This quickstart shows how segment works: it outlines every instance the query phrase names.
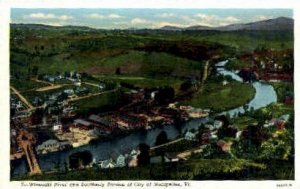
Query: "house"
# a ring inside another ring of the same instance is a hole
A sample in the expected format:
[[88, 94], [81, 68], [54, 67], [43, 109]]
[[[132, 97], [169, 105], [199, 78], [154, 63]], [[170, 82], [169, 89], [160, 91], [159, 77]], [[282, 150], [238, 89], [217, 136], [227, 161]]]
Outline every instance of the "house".
[[222, 85], [224, 86], [228, 85], [229, 82], [227, 80], [223, 80]]
[[75, 91], [75, 93], [79, 96], [86, 95], [90, 92], [89, 91], [86, 87], [78, 87]]
[[205, 124], [205, 127], [211, 131], [216, 129], [215, 128], [214, 125], [210, 124]]
[[79, 87], [80, 85], [81, 87], [81, 83], [82, 84], [80, 79], [77, 79], [73, 81], [73, 83], [74, 85]]
[[231, 150], [231, 146], [233, 143], [231, 141], [227, 142], [223, 140], [219, 140], [217, 143], [217, 147], [218, 146], [223, 150], [221, 151], [228, 152]]
[[150, 95], [150, 97], [152, 100], [156, 98], [155, 97], [158, 92], [159, 91], [152, 91]]
[[132, 156], [133, 157], [138, 155], [138, 152], [134, 149], [130, 152], [130, 156]]
[[60, 124], [54, 124], [53, 127], [53, 131], [58, 131], [62, 130], [62, 125]]
[[101, 83], [100, 82], [98, 86], [100, 90], [105, 90], [106, 88], [106, 84], [102, 82]]
[[185, 134], [185, 138], [184, 136], [185, 140], [194, 141], [196, 140], [196, 135], [193, 133], [189, 131]]
[[287, 122], [289, 120], [290, 116], [289, 114], [287, 114], [280, 116], [279, 119], [285, 122]]
[[117, 157], [116, 166], [117, 167], [124, 167], [126, 165], [125, 160], [125, 156], [121, 154]]
[[74, 94], [74, 90], [72, 89], [65, 89], [63, 92], [68, 95], [68, 97], [73, 95]]
[[219, 120], [215, 120], [214, 123], [214, 128], [217, 129], [221, 128], [223, 126], [223, 122]]
[[48, 140], [44, 142], [40, 145], [39, 144], [36, 148], [36, 152], [39, 154], [45, 154], [51, 152], [53, 152], [65, 149], [69, 147], [70, 145], [70, 143], [65, 141], [66, 142], [60, 142], [56, 140], [52, 139]]
[[116, 167], [116, 165], [111, 158], [107, 160], [105, 160], [100, 162], [100, 167], [104, 169], [112, 168]]
[[175, 109], [176, 108], [176, 104], [178, 103], [169, 103], [168, 107], [171, 108]]
[[128, 164], [127, 162], [128, 167], [137, 167], [138, 165], [138, 163], [137, 158], [131, 157], [133, 158], [128, 159]]

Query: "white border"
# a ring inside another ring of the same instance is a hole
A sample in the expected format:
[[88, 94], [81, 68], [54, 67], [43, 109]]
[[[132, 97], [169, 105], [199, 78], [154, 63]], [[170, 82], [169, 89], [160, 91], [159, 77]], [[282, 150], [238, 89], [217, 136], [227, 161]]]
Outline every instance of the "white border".
[[[300, 150], [298, 146], [300, 129], [299, 127], [300, 119], [297, 115], [300, 115], [299, 108], [296, 104], [300, 103], [299, 97], [300, 83], [300, 75], [296, 73], [300, 73], [300, 58], [298, 52], [300, 52], [300, 4], [295, 0], [142, 0], [56, 0], [46, 0], [42, 1], [32, 0], [0, 0], [0, 81], [0, 106], [1, 110], [0, 119], [1, 127], [0, 134], [0, 189], [26, 188], [21, 186], [20, 182], [9, 182], [9, 136], [9, 50], [9, 34], [10, 8], [96, 8], [267, 8], [294, 8], [295, 30], [295, 103], [295, 144], [296, 174], [295, 181], [190, 181], [192, 188], [220, 188], [224, 189], [245, 188], [281, 188], [276, 186], [277, 183], [285, 184], [285, 183], [294, 185], [286, 188], [300, 188], [299, 178], [299, 162]], [[125, 184], [131, 181], [124, 181]], [[69, 182], [60, 182], [64, 184]]]

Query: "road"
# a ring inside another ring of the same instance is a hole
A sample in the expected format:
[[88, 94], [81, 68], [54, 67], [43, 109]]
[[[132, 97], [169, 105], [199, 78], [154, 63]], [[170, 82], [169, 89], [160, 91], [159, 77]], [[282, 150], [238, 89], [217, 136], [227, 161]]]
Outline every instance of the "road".
[[40, 83], [44, 83], [50, 85], [51, 86], [55, 85], [53, 83], [41, 80], [39, 80], [36, 78], [37, 79], [32, 79], [32, 81], [39, 82]]
[[67, 84], [56, 84], [58, 85], [54, 85], [43, 87], [36, 89], [37, 92], [41, 92], [51, 90], [60, 88], [66, 85]]
[[27, 100], [24, 96], [22, 96], [18, 90], [11, 86], [10, 87], [11, 89], [20, 99], [28, 108], [30, 110], [34, 109], [34, 106], [29, 102]]
[[179, 142], [183, 140], [184, 140], [184, 138], [181, 138], [174, 140], [167, 143], [156, 146], [150, 148], [150, 150], [155, 150], [155, 149], [163, 147], [171, 144]]
[[88, 82], [82, 82], [85, 84], [97, 87], [99, 87], [99, 85], [97, 84], [92, 83]]
[[90, 94], [85, 96], [76, 97], [71, 99], [68, 99], [67, 102], [71, 102], [87, 98], [94, 96], [97, 96], [103, 94], [112, 92], [116, 92], [117, 90], [118, 89], [115, 89], [106, 91], [103, 92]]

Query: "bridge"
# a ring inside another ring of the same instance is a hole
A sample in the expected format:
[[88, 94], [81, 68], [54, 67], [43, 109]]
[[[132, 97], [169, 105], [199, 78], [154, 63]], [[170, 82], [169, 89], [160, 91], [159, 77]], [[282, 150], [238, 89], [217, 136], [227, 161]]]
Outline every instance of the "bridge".
[[33, 134], [32, 134], [27, 131], [23, 129], [20, 129], [19, 132], [17, 139], [19, 146], [22, 147], [23, 150], [26, 156], [27, 162], [30, 169], [30, 175], [41, 174], [42, 172], [38, 163], [37, 159], [33, 149], [32, 144], [36, 142], [34, 137]]

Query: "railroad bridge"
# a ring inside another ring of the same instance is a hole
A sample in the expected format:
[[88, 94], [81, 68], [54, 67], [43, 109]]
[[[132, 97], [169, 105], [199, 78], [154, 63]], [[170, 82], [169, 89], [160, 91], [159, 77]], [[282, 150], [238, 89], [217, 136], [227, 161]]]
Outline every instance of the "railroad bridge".
[[21, 146], [26, 156], [27, 162], [30, 169], [30, 175], [40, 174], [42, 173], [39, 165], [34, 151], [32, 145], [33, 144], [36, 142], [34, 137], [33, 134], [32, 134], [27, 131], [23, 129], [21, 129], [20, 128], [19, 133], [17, 140], [18, 141], [20, 148]]

